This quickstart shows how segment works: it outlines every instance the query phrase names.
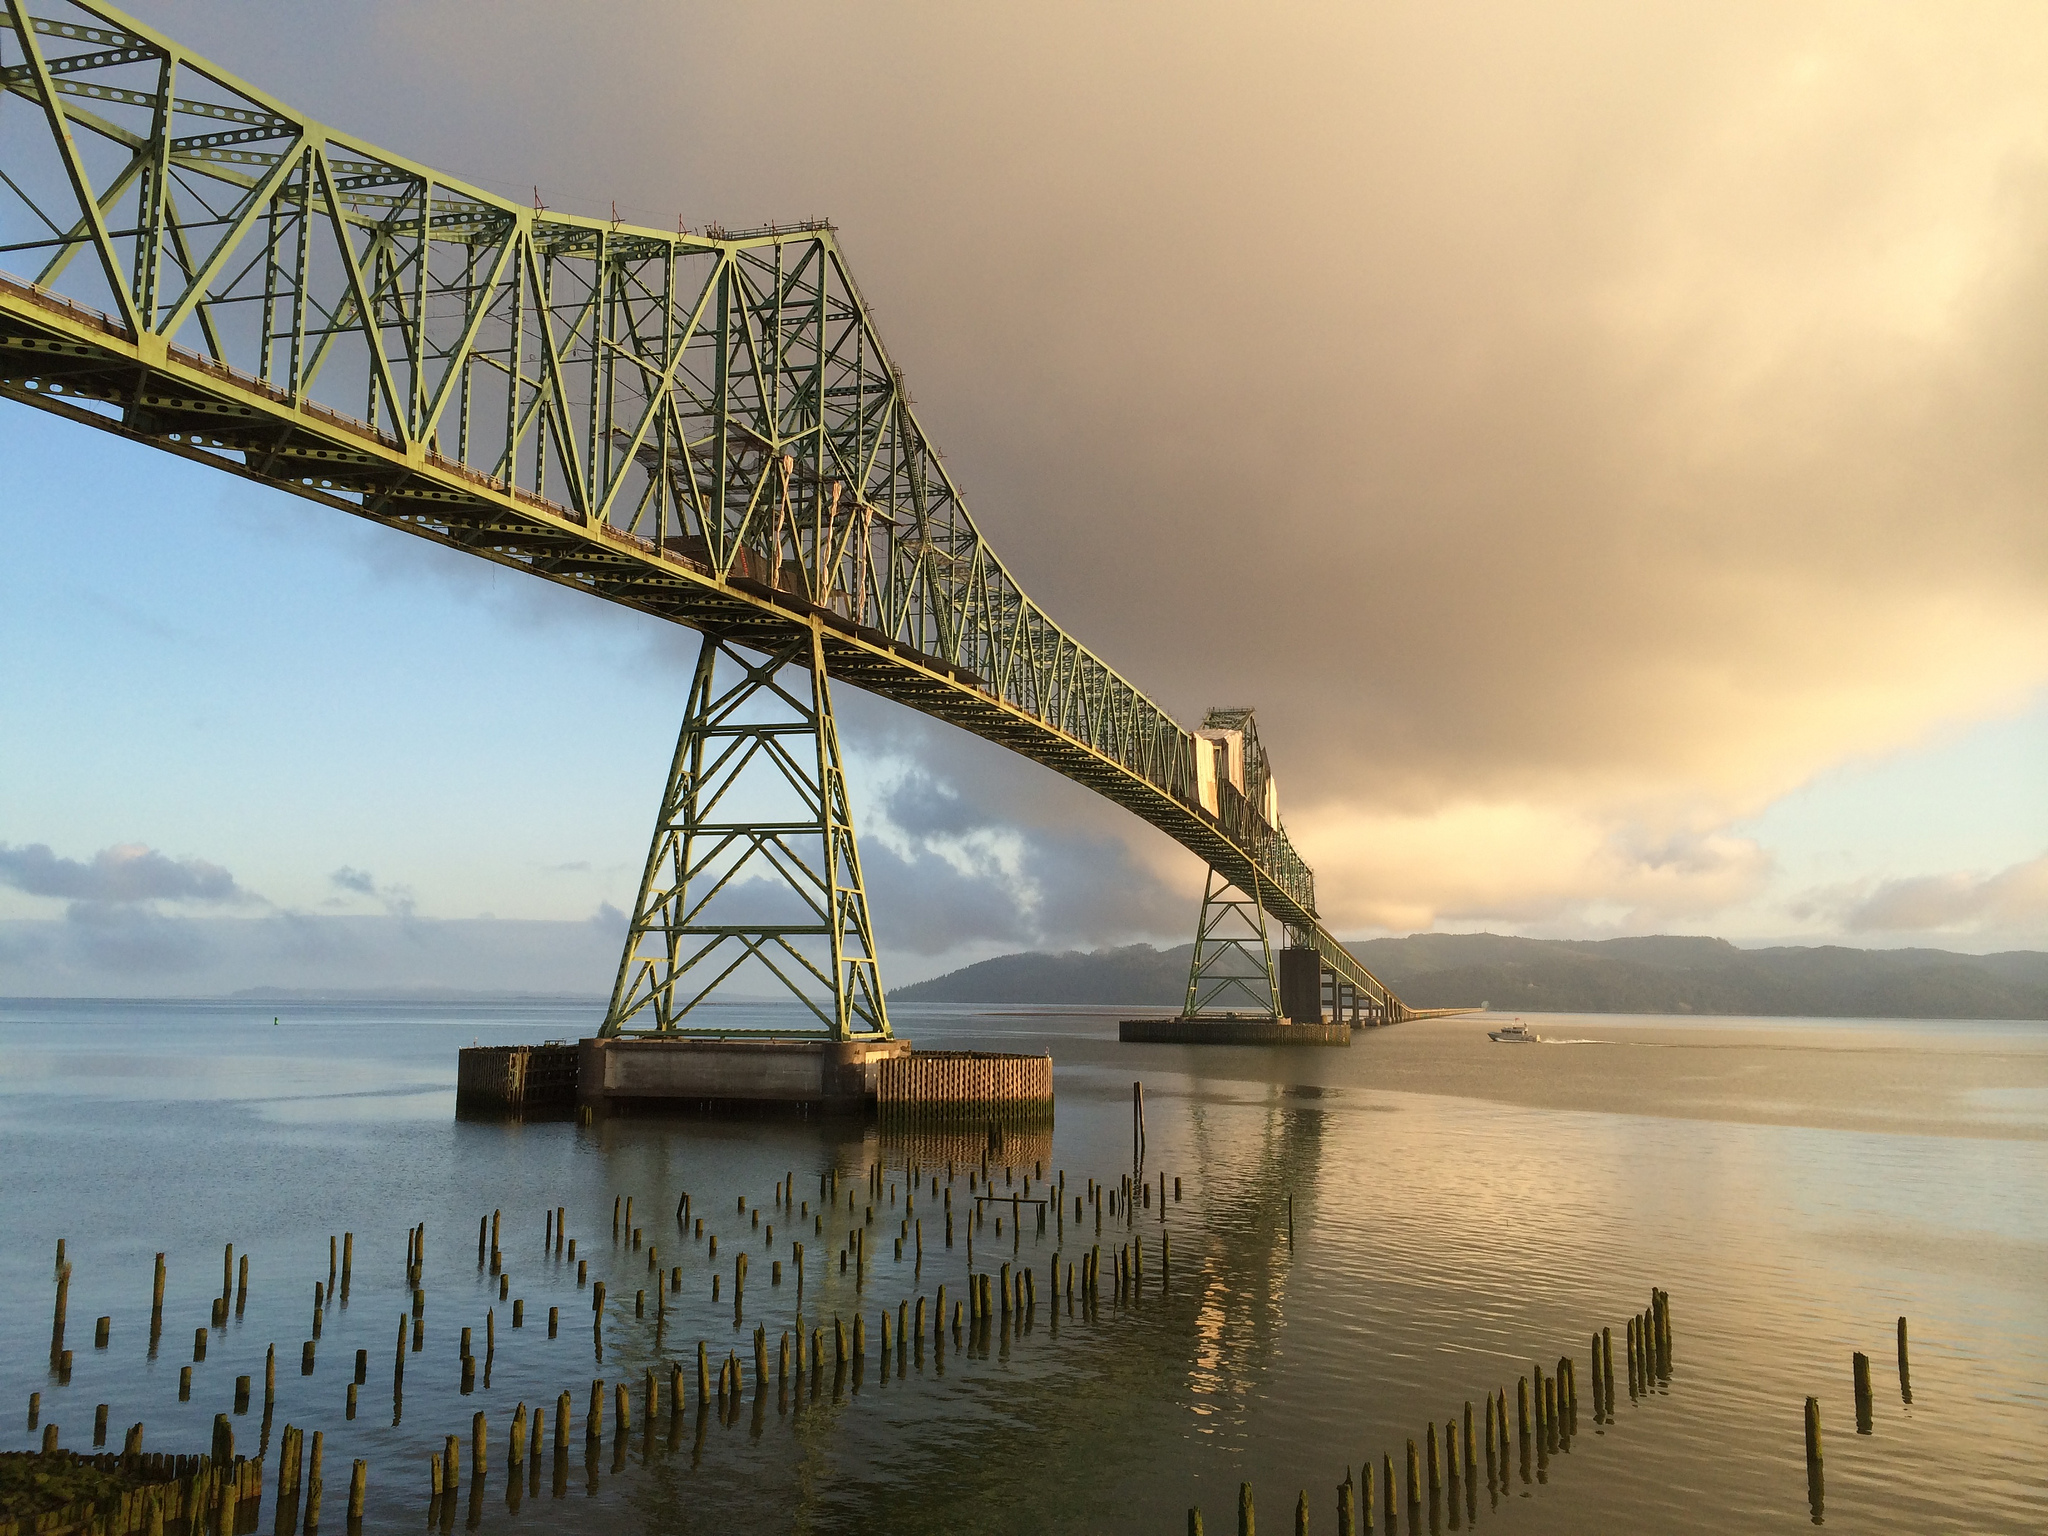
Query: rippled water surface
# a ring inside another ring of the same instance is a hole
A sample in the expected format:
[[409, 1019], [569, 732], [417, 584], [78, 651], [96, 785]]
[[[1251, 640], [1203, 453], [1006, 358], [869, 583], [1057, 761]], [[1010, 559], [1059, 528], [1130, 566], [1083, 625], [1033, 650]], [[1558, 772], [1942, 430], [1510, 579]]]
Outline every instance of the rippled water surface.
[[[1401, 1531], [1790, 1531], [1813, 1523], [1863, 1530], [2042, 1531], [2048, 1520], [2048, 1025], [1540, 1017], [1550, 1045], [1494, 1046], [1477, 1019], [1364, 1032], [1347, 1051], [1120, 1046], [1110, 1012], [898, 1010], [898, 1031], [927, 1046], [1052, 1051], [1059, 1104], [1050, 1140], [1006, 1146], [1018, 1177], [1039, 1160], [1067, 1197], [1043, 1236], [999, 1206], [973, 1234], [973, 1266], [1031, 1268], [1040, 1301], [1016, 1328], [879, 1357], [879, 1313], [947, 1286], [949, 1309], [968, 1276], [968, 1145], [900, 1145], [857, 1125], [633, 1119], [500, 1125], [453, 1119], [456, 1048], [587, 1033], [595, 1011], [546, 1006], [306, 1005], [241, 1004], [0, 1002], [0, 1153], [7, 1219], [0, 1249], [0, 1450], [40, 1443], [25, 1413], [32, 1391], [67, 1446], [90, 1446], [94, 1405], [110, 1404], [111, 1444], [140, 1419], [150, 1450], [202, 1451], [241, 1374], [257, 1379], [236, 1449], [272, 1445], [286, 1423], [326, 1432], [325, 1527], [338, 1531], [350, 1459], [370, 1462], [369, 1529], [1178, 1531], [1198, 1504], [1210, 1532], [1235, 1530], [1238, 1483], [1249, 1479], [1267, 1530], [1287, 1530], [1304, 1489], [1314, 1531], [1336, 1530], [1336, 1485], [1502, 1388], [1568, 1354], [1581, 1374], [1577, 1432], [1557, 1454], [1470, 1478], [1396, 1516]], [[1146, 1270], [1136, 1302], [1070, 1307], [1050, 1268], [1143, 1237]], [[1676, 1350], [1670, 1382], [1628, 1399], [1622, 1330], [1656, 1285], [1670, 1292]], [[877, 1158], [888, 1164], [863, 1283], [837, 1266], [851, 1218], [842, 1203], [818, 1227], [821, 1178], [839, 1170], [842, 1202]], [[1075, 1220], [1073, 1196], [1133, 1172], [1131, 1083], [1144, 1081], [1150, 1209]], [[826, 1367], [759, 1390], [750, 1363], [754, 1328], [825, 1331]], [[511, 1412], [574, 1396], [571, 1449], [507, 1473]], [[427, 1225], [424, 1342], [392, 1391], [409, 1227]], [[177, 1396], [231, 1243], [251, 1257], [250, 1291]], [[748, 1361], [746, 1396], [731, 1416], [697, 1412], [697, 1341]], [[312, 1375], [299, 1374], [332, 1233], [355, 1233], [350, 1291], [325, 1313]], [[543, 1250], [544, 1213], [558, 1205], [609, 1300], [599, 1328], [573, 1266]], [[633, 1386], [635, 1423], [592, 1446], [582, 1432], [592, 1379]], [[658, 1319], [645, 1252], [611, 1235], [616, 1196], [683, 1282]], [[47, 1368], [56, 1239], [71, 1257], [68, 1383]], [[1589, 1338], [1611, 1327], [1623, 1397], [1611, 1424], [1592, 1414]], [[893, 1258], [910, 1157], [923, 1161], [924, 1260]], [[474, 1253], [478, 1217], [495, 1209], [520, 1331]], [[462, 1394], [458, 1337], [496, 1308], [497, 1346], [472, 1394]], [[464, 1437], [464, 1489], [430, 1509], [427, 1459], [451, 1433]], [[686, 1414], [640, 1412], [645, 1370], [689, 1365]], [[1809, 1487], [1799, 1417], [1807, 1394], [1823, 1404], [1824, 1484]], [[1855, 1432], [1850, 1354], [1870, 1353], [1877, 1393], [1870, 1435]], [[864, 1366], [835, 1378], [830, 1330], [866, 1317]], [[468, 1478], [470, 1416], [483, 1410], [493, 1444], [483, 1482]], [[153, 1255], [170, 1265], [162, 1341], [149, 1347]], [[1911, 1402], [1901, 1395], [1893, 1337], [1898, 1316], [1911, 1319]], [[805, 1288], [769, 1276], [795, 1239], [807, 1245]], [[719, 1255], [672, 1218], [686, 1190]], [[369, 1350], [357, 1417], [344, 1417], [356, 1349]], [[266, 1427], [262, 1357], [276, 1344], [279, 1390]], [[775, 1183], [788, 1174], [807, 1215], [776, 1210]], [[751, 1273], [736, 1317], [731, 1262], [744, 1250]], [[947, 1156], [958, 1236], [943, 1241]], [[256, 1529], [276, 1529], [269, 1487]]]

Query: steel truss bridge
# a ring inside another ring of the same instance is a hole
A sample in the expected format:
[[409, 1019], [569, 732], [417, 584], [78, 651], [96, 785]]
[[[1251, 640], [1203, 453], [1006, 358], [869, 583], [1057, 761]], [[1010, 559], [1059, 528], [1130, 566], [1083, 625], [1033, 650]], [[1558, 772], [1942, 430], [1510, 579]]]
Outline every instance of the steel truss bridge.
[[[766, 965], [801, 995], [826, 990], [815, 1028], [840, 1039], [889, 1033], [825, 680], [852, 684], [997, 742], [1117, 802], [1200, 856], [1211, 869], [1187, 1007], [1205, 1012], [1233, 989], [1251, 1011], [1282, 1012], [1267, 923], [1285, 927], [1300, 996], [1367, 1023], [1414, 1017], [1318, 920], [1313, 876], [1281, 825], [1249, 711], [1213, 713], [1207, 737], [1183, 727], [1031, 601], [983, 537], [915, 413], [828, 224], [674, 233], [563, 214], [497, 197], [308, 119], [115, 9], [64, 0], [5, 0], [0, 22], [0, 392], [9, 398], [701, 632], [706, 641], [605, 1031], [671, 1030], [739, 964]], [[716, 922], [710, 908], [760, 876], [783, 881], [798, 900], [791, 914]], [[796, 809], [752, 817], [720, 785], [743, 772], [779, 776]]]

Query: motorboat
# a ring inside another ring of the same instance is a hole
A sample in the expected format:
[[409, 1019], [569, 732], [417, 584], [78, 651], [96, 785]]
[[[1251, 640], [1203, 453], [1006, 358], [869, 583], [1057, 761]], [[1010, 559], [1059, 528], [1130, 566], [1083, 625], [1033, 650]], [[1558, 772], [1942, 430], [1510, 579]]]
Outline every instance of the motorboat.
[[1489, 1032], [1489, 1039], [1501, 1043], [1542, 1043], [1540, 1036], [1527, 1028], [1521, 1021], [1516, 1022], [1502, 1029]]

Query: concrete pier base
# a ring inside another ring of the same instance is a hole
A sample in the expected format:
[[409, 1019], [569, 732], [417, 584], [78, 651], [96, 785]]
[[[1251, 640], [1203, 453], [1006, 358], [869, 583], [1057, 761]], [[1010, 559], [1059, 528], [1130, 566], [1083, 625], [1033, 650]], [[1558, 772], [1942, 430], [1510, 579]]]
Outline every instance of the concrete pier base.
[[1347, 1023], [1299, 1022], [1263, 1015], [1239, 1017], [1155, 1017], [1119, 1021], [1120, 1042], [1183, 1044], [1315, 1046], [1349, 1047], [1352, 1042], [1352, 1027]]
[[601, 1111], [642, 1109], [665, 1113], [787, 1113], [805, 1115], [863, 1115], [875, 1105], [881, 1062], [909, 1056], [913, 1047], [907, 1040], [837, 1042], [816, 1040], [614, 1037], [579, 1041], [578, 1103]]

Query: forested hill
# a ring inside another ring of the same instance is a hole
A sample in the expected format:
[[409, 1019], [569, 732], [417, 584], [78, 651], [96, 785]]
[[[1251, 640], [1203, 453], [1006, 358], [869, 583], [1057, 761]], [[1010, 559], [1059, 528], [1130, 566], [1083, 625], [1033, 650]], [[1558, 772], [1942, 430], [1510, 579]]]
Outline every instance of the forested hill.
[[[1789, 1016], [2048, 1019], [2048, 953], [2027, 950], [1980, 956], [1928, 949], [1863, 950], [1837, 946], [1740, 949], [1718, 938], [1648, 937], [1592, 941], [1552, 941], [1490, 935], [1421, 934], [1352, 944], [1353, 951], [1406, 1002], [1415, 1007], [1490, 1006], [1510, 1012], [1606, 1012]], [[997, 957], [891, 993], [902, 1001], [983, 1004], [1087, 1004], [1172, 1007], [1184, 998], [1191, 945], [1168, 950], [1138, 945], [1089, 953], [1027, 953]]]

